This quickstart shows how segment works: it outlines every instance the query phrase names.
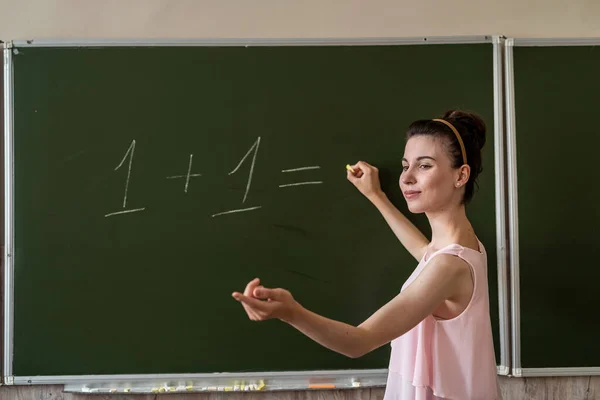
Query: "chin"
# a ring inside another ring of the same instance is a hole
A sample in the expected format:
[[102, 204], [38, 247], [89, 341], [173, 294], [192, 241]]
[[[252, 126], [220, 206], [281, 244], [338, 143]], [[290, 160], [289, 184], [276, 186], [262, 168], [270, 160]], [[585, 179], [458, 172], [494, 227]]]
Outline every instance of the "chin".
[[425, 208], [418, 204], [412, 204], [409, 202], [407, 202], [407, 205], [410, 212], [414, 214], [418, 214], [423, 213], [426, 211]]

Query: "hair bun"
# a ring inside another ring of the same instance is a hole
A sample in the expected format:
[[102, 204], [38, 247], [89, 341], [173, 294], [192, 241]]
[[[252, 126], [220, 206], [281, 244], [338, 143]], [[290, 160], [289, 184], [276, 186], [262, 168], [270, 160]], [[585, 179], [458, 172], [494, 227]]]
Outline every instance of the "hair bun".
[[477, 150], [481, 150], [484, 146], [486, 142], [486, 125], [482, 118], [472, 112], [461, 110], [448, 110], [442, 118], [455, 125], [460, 133], [463, 140], [471, 143]]

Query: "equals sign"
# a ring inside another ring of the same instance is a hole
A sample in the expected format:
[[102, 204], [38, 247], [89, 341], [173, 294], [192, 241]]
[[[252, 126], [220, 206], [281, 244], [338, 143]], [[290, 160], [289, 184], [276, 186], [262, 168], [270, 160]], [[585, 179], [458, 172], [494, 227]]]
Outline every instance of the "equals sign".
[[[279, 185], [280, 188], [308, 185], [314, 185], [323, 184], [323, 181], [306, 181], [302, 182], [298, 182]], [[320, 166], [306, 166], [308, 167], [304, 167], [289, 169], [282, 170], [282, 173], [299, 172], [299, 171], [312, 170], [320, 169]]]

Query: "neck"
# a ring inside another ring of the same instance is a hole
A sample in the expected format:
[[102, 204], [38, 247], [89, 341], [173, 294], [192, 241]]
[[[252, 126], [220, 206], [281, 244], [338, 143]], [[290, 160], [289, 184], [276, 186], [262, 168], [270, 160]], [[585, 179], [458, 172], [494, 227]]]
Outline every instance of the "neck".
[[463, 243], [471, 240], [476, 237], [474, 231], [466, 215], [465, 206], [461, 204], [453, 208], [440, 210], [435, 212], [431, 212], [426, 214], [432, 230], [432, 236], [431, 243], [432, 247], [437, 249], [450, 244], [457, 243]]

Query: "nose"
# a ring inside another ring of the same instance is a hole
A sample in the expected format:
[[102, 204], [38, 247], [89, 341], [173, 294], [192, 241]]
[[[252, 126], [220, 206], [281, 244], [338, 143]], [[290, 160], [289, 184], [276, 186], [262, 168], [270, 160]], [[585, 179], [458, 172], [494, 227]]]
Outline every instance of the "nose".
[[406, 185], [414, 184], [415, 183], [415, 179], [412, 168], [409, 167], [409, 168], [401, 173], [400, 179], [400, 183]]

